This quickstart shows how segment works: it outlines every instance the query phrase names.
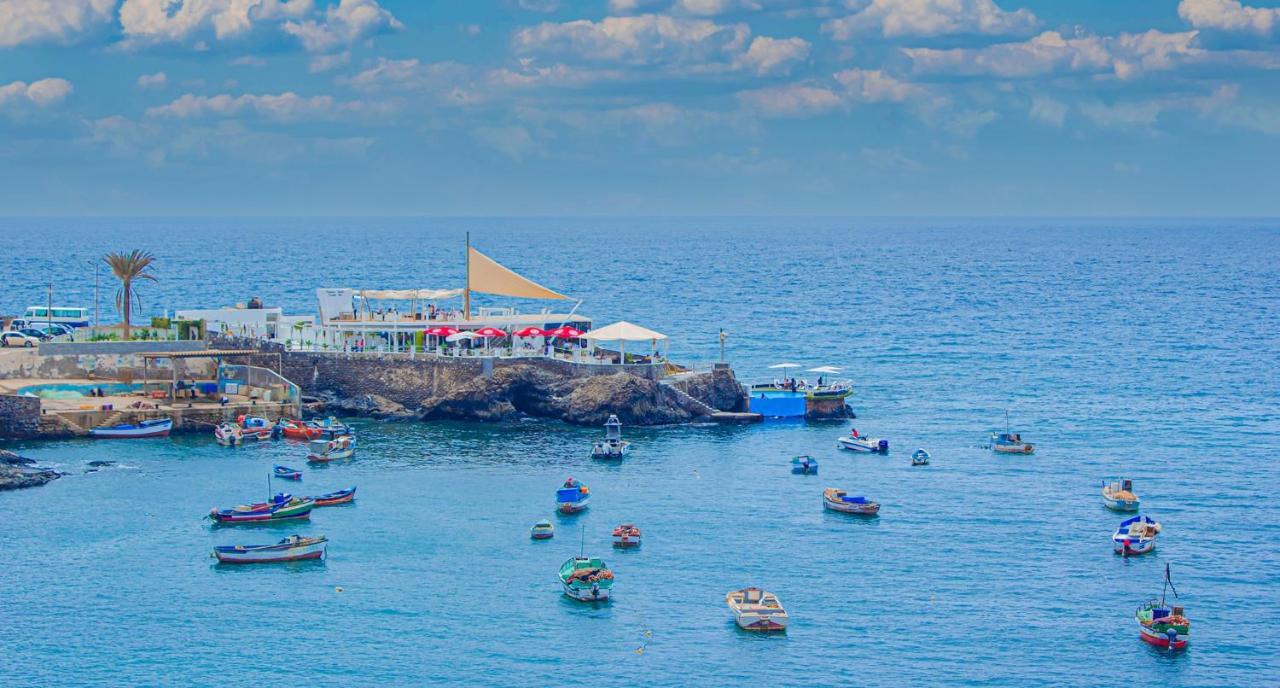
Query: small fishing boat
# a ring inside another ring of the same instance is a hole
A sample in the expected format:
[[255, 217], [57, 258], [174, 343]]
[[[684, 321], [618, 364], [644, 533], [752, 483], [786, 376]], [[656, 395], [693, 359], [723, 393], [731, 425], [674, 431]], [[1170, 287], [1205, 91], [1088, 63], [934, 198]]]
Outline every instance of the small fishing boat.
[[353, 438], [349, 435], [343, 435], [328, 439], [321, 439], [311, 440], [308, 445], [309, 449], [308, 462], [325, 463], [332, 461], [352, 458], [354, 451]]
[[631, 548], [640, 546], [641, 542], [641, 530], [633, 524], [621, 524], [612, 531], [613, 545], [616, 548]]
[[727, 604], [734, 616], [736, 624], [742, 629], [752, 631], [785, 631], [789, 616], [774, 594], [759, 588], [750, 587], [727, 593], [725, 598]]
[[244, 431], [236, 424], [229, 422], [224, 422], [216, 426], [214, 430], [215, 439], [218, 444], [224, 446], [238, 446], [244, 442]]
[[307, 498], [311, 499], [315, 502], [315, 506], [320, 507], [332, 506], [354, 502], [357, 487], [353, 486], [352, 488], [340, 490], [325, 494]]
[[858, 452], [888, 454], [889, 444], [888, 440], [866, 437], [859, 434], [854, 427], [848, 435], [840, 436], [837, 440], [838, 448]]
[[243, 415], [239, 415], [236, 420], [237, 424], [244, 430], [263, 430], [270, 431], [274, 425], [270, 421], [262, 417]]
[[530, 537], [535, 540], [548, 539], [552, 538], [555, 532], [554, 525], [548, 520], [543, 519], [534, 524], [530, 530]]
[[300, 421], [281, 418], [277, 422], [273, 428], [273, 433], [286, 439], [297, 440], [308, 440], [319, 439], [323, 433], [320, 429]]
[[273, 475], [278, 478], [292, 480], [302, 480], [302, 473], [295, 469], [286, 466], [276, 465], [273, 468]]
[[308, 519], [315, 504], [313, 500], [296, 498], [286, 494], [277, 494], [271, 502], [238, 506], [228, 509], [212, 508], [208, 517], [221, 524], [261, 523]]
[[333, 416], [327, 418], [319, 421], [308, 421], [308, 425], [320, 431], [320, 438], [327, 439], [335, 439], [339, 437], [349, 437], [354, 444], [354, 428], [343, 423]]
[[930, 464], [931, 455], [925, 449], [921, 448], [912, 453], [911, 460], [911, 466], [922, 466]]
[[1035, 448], [1032, 444], [1024, 442], [1018, 433], [1012, 433], [1009, 428], [1008, 414], [1006, 410], [1006, 430], [1002, 433], [992, 433], [990, 440], [990, 448], [996, 453], [1019, 454], [1032, 454]]
[[610, 598], [615, 576], [600, 557], [577, 556], [566, 560], [559, 571], [559, 576], [564, 594], [573, 599], [581, 601], [604, 601]]
[[1177, 599], [1177, 593], [1170, 579], [1169, 563], [1166, 563], [1164, 586], [1160, 599], [1148, 602], [1139, 607], [1135, 613], [1135, 617], [1140, 626], [1140, 636], [1143, 641], [1155, 646], [1175, 650], [1183, 649], [1188, 645], [1190, 623], [1181, 605], [1167, 606], [1165, 602], [1165, 592], [1172, 589]]
[[1113, 547], [1116, 553], [1126, 556], [1149, 553], [1155, 549], [1156, 537], [1163, 528], [1160, 524], [1148, 516], [1142, 515], [1133, 517], [1122, 522], [1113, 534]]
[[172, 420], [168, 418], [145, 420], [135, 424], [123, 424], [93, 428], [90, 432], [91, 436], [96, 438], [117, 439], [129, 439], [163, 437], [168, 436], [172, 427]]
[[246, 545], [218, 546], [214, 548], [213, 554], [220, 563], [237, 564], [268, 563], [287, 562], [323, 558], [327, 545], [327, 537], [304, 537], [297, 535], [292, 535], [275, 544], [265, 545]]
[[862, 496], [850, 496], [845, 491], [834, 488], [825, 488], [823, 496], [823, 504], [826, 509], [846, 513], [862, 515], [876, 515], [880, 508], [880, 503], [868, 500]]
[[1132, 481], [1124, 478], [1118, 478], [1108, 481], [1104, 481], [1102, 488], [1102, 497], [1107, 508], [1118, 511], [1132, 512], [1140, 510], [1140, 498], [1132, 490]]
[[605, 425], [606, 431], [606, 437], [602, 440], [595, 442], [592, 449], [592, 458], [607, 459], [622, 458], [629, 452], [630, 442], [622, 439], [621, 432], [621, 423], [616, 415], [610, 415]]
[[589, 506], [590, 494], [588, 487], [576, 479], [569, 477], [557, 492], [556, 497], [557, 509], [562, 513], [575, 513], [584, 510]]
[[803, 455], [791, 458], [791, 472], [795, 474], [817, 475], [819, 466], [817, 459], [807, 455]]

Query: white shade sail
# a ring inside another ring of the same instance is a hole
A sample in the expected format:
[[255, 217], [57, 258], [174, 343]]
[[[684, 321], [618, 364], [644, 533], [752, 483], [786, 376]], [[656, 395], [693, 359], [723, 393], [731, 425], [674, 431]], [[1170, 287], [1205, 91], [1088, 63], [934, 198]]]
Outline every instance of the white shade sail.
[[785, 362], [768, 366], [768, 368], [773, 369], [787, 369], [798, 368], [802, 365], [800, 364]]
[[809, 369], [805, 372], [812, 372], [834, 374], [842, 372], [842, 368], [834, 366], [821, 366]]
[[667, 335], [624, 321], [620, 321], [588, 332], [581, 338], [596, 341], [638, 341], [667, 340]]

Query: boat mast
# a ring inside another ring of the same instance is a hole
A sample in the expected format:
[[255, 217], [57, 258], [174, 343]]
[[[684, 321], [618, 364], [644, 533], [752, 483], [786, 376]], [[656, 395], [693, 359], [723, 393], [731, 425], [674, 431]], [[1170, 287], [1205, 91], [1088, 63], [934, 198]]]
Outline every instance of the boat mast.
[[1010, 427], [1008, 413], [1007, 409], [1005, 410], [1006, 422], [1006, 435], [1010, 435]]
[[470, 320], [470, 301], [471, 297], [470, 280], [470, 249], [469, 230], [466, 234], [466, 282], [464, 292], [464, 320]]
[[585, 524], [581, 527], [580, 536], [580, 551], [579, 558], [582, 558], [584, 555], [585, 531]]

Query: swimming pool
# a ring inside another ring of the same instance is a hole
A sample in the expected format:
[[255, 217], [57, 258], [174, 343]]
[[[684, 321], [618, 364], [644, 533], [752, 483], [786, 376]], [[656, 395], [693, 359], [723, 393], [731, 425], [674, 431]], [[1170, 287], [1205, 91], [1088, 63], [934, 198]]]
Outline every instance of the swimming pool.
[[34, 396], [46, 399], [74, 399], [88, 396], [91, 389], [100, 389], [106, 395], [123, 395], [142, 390], [142, 384], [118, 383], [104, 383], [87, 384], [55, 383], [25, 386], [17, 390], [18, 394], [24, 396]]

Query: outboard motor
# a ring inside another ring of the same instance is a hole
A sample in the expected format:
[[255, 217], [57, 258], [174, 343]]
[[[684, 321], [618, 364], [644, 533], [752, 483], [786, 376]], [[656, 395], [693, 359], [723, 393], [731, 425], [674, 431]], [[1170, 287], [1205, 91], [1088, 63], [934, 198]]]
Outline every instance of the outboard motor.
[[878, 441], [878, 451], [883, 454], [888, 453], [889, 444], [888, 440], [882, 439]]

